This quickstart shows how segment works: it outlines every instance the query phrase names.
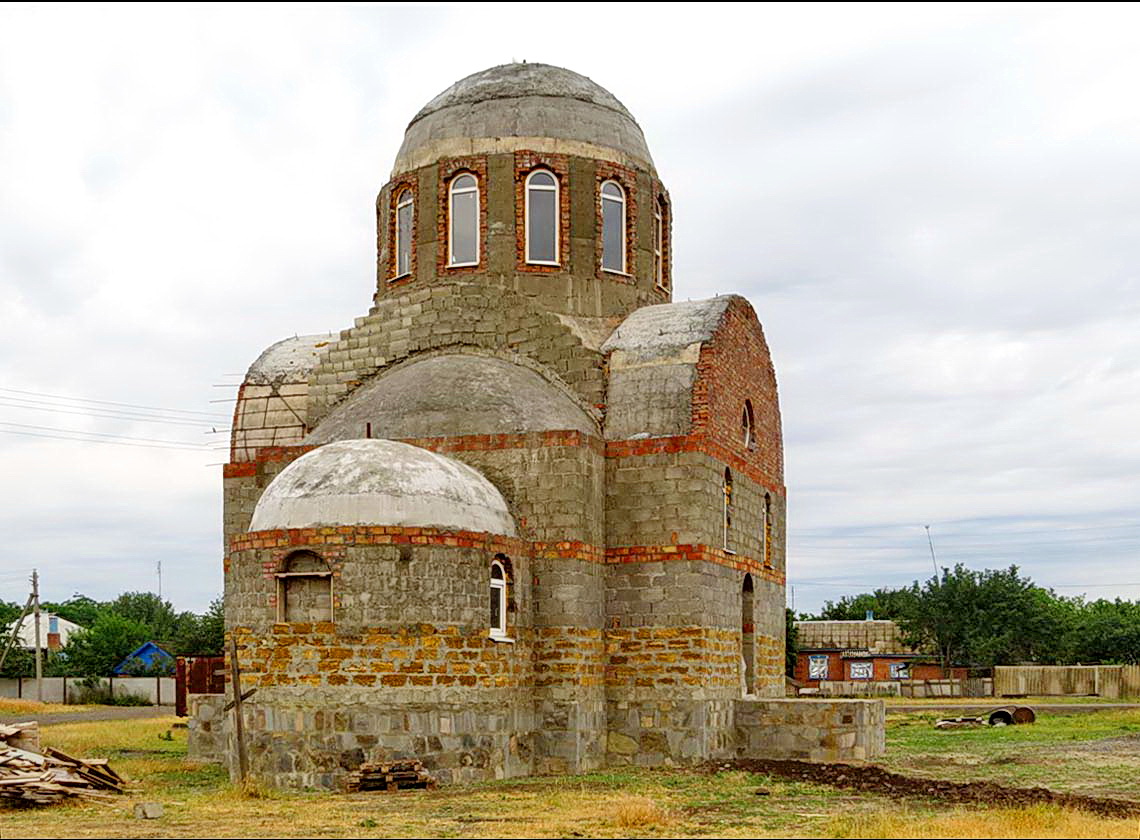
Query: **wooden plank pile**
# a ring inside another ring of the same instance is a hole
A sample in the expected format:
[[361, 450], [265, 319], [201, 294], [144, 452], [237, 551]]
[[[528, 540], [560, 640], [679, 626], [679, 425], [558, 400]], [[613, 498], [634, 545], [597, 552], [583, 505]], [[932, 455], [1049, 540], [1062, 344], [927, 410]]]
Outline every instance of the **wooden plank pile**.
[[124, 793], [125, 782], [109, 765], [107, 759], [77, 759], [51, 747], [41, 751], [26, 748], [39, 743], [38, 724], [33, 722], [8, 725], [0, 724], [0, 799], [27, 804], [50, 804], [72, 796], [93, 801], [109, 801], [112, 793]]
[[412, 789], [434, 790], [437, 786], [437, 780], [424, 769], [421, 762], [414, 760], [407, 760], [388, 763], [366, 763], [361, 765], [359, 769], [349, 774], [346, 780], [346, 791], [351, 792], [374, 791], [378, 790], [393, 791]]

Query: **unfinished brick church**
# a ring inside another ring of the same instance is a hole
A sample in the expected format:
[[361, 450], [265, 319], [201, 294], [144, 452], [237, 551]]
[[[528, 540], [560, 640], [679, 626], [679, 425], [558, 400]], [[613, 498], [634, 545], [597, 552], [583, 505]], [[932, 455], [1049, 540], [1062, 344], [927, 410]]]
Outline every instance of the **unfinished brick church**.
[[430, 101], [410, 122], [392, 170], [376, 201], [377, 287], [369, 310], [341, 333], [288, 338], [264, 350], [247, 372], [236, 406], [230, 462], [224, 466], [226, 627], [238, 644], [244, 688], [257, 688], [244, 705], [252, 773], [276, 785], [334, 787], [362, 762], [417, 757], [444, 782], [587, 770], [616, 764], [682, 764], [738, 754], [742, 696], [782, 697], [784, 684], [785, 495], [780, 414], [774, 370], [757, 315], [742, 296], [673, 303], [672, 205], [636, 120], [614, 96], [581, 74], [543, 64], [509, 64], [465, 77]]

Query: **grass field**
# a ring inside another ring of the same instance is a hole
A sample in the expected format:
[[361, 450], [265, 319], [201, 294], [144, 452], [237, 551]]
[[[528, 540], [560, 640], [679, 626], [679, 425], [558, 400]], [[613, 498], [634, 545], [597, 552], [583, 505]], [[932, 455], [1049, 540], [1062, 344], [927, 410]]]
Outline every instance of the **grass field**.
[[[1140, 837], [1140, 821], [1110, 820], [1050, 807], [1019, 809], [965, 809], [923, 800], [895, 801], [879, 796], [737, 772], [711, 774], [681, 770], [604, 772], [572, 777], [514, 780], [426, 792], [353, 794], [241, 792], [233, 787], [219, 767], [186, 762], [185, 730], [172, 729], [175, 717], [140, 720], [59, 724], [42, 727], [42, 741], [72, 754], [108, 757], [117, 771], [134, 782], [132, 793], [112, 805], [62, 805], [33, 809], [0, 808], [0, 835], [39, 837], [284, 837], [307, 836], [334, 837], [424, 836], [435, 837], [651, 837], [680, 836], [777, 837]], [[1043, 716], [1036, 725], [998, 729], [938, 731], [931, 727], [935, 714], [889, 715], [887, 767], [900, 772], [941, 778], [991, 779], [1014, 785], [1042, 784], [1060, 790], [1140, 799], [1140, 710], [1077, 716]], [[162, 802], [165, 814], [154, 822], [134, 819], [133, 804], [144, 801]]]

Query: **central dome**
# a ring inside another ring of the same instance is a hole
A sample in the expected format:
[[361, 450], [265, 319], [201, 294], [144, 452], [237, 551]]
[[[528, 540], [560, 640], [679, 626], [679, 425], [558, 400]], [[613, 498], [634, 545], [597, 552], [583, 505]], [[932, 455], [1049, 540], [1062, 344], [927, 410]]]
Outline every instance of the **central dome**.
[[654, 169], [643, 133], [628, 110], [612, 94], [588, 78], [567, 69], [544, 64], [512, 63], [480, 71], [456, 82], [425, 105], [409, 124], [393, 170], [393, 176], [420, 167], [440, 157], [487, 152], [497, 143], [506, 152], [512, 147], [531, 148], [542, 146], [542, 140], [578, 141], [591, 149], [605, 148], [618, 163], [636, 162]]

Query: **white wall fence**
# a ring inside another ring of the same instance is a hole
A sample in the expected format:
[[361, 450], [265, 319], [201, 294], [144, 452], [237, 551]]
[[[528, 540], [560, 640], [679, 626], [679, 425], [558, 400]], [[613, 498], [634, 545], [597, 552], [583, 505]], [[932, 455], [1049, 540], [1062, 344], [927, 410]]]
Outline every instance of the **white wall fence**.
[[[175, 677], [120, 677], [116, 676], [99, 680], [104, 685], [109, 684], [113, 695], [118, 696], [130, 694], [147, 698], [152, 705], [173, 704], [175, 700]], [[83, 677], [43, 677], [43, 702], [62, 703], [73, 702], [84, 689], [81, 685]], [[36, 700], [36, 681], [34, 677], [21, 678], [0, 678], [0, 697]]]

